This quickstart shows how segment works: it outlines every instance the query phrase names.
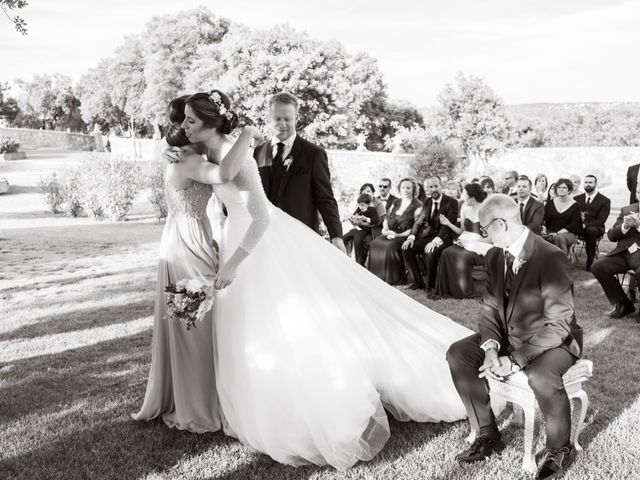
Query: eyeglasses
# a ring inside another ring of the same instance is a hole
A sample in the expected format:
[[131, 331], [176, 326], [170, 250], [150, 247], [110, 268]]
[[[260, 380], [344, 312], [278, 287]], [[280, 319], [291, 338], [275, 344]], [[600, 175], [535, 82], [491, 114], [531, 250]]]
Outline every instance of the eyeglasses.
[[500, 220], [506, 223], [506, 219], [497, 217], [493, 219], [484, 227], [481, 226], [480, 229], [481, 234], [484, 238], [488, 237], [488, 230], [493, 223], [497, 220]]
[[390, 188], [390, 185], [378, 185], [379, 188], [383, 189]]

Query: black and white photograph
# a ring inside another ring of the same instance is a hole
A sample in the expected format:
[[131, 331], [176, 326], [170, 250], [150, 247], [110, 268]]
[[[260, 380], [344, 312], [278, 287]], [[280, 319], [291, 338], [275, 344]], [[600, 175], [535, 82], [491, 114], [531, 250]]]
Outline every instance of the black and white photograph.
[[552, 480], [634, 479], [640, 470], [640, 105], [640, 1], [626, 0], [394, 2], [184, 1], [0, 0], [0, 480]]

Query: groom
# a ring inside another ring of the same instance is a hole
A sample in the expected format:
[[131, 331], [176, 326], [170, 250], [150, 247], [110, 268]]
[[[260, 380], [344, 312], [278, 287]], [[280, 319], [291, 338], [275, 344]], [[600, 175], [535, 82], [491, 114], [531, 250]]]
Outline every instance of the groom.
[[326, 152], [320, 147], [298, 136], [296, 132], [298, 109], [298, 99], [288, 92], [280, 92], [272, 97], [269, 102], [269, 120], [274, 133], [272, 140], [257, 148], [254, 153], [266, 195], [273, 204], [317, 232], [319, 231], [318, 210], [326, 226], [333, 245], [346, 253], [338, 207], [332, 191]]
[[487, 253], [485, 263], [487, 274], [478, 333], [454, 343], [446, 354], [455, 386], [463, 401], [472, 427], [478, 434], [472, 445], [456, 457], [459, 462], [480, 461], [505, 447], [490, 405], [487, 377], [499, 380], [523, 369], [546, 421], [547, 450], [535, 479], [557, 478], [562, 475], [575, 459], [575, 451], [570, 442], [571, 421], [569, 400], [561, 377], [576, 361], [581, 351], [582, 332], [575, 319], [572, 278], [567, 258], [561, 250], [532, 232], [522, 224], [518, 205], [508, 195], [496, 194], [487, 198], [478, 213], [482, 232], [489, 237], [495, 246]]

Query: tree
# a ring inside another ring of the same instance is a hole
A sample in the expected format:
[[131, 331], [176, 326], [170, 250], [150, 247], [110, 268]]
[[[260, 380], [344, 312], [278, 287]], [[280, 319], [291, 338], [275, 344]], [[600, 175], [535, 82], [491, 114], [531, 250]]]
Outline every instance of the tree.
[[17, 10], [25, 8], [29, 3], [25, 0], [0, 0], [0, 9], [9, 20], [14, 26], [17, 32], [23, 35], [27, 34], [26, 22], [19, 16], [15, 15], [11, 16], [9, 12], [11, 10]]
[[301, 101], [298, 128], [304, 129], [307, 137], [327, 147], [355, 147], [357, 135], [371, 136], [380, 127], [378, 111], [386, 99], [386, 88], [376, 60], [365, 54], [349, 55], [338, 42], [320, 42], [287, 26], [279, 26], [264, 31], [254, 30], [241, 26], [233, 26], [220, 44], [201, 47], [185, 83], [187, 90], [202, 91], [219, 88], [229, 95], [242, 122], [265, 125], [268, 97], [280, 91], [290, 91]]
[[14, 125], [15, 119], [19, 115], [20, 111], [17, 101], [13, 98], [6, 95], [9, 88], [8, 84], [4, 83], [0, 83], [0, 120], [6, 122], [10, 125]]
[[144, 78], [144, 42], [142, 36], [128, 36], [116, 50], [114, 57], [101, 60], [98, 65], [82, 76], [76, 88], [82, 104], [82, 113], [84, 120], [90, 124], [98, 124], [104, 133], [111, 130], [122, 135], [128, 130], [130, 135], [141, 131], [145, 134], [149, 124], [144, 117], [142, 110], [142, 98], [146, 85]]
[[16, 85], [21, 91], [18, 97], [18, 104], [25, 117], [25, 122], [33, 127], [34, 119], [38, 119], [42, 128], [82, 130], [84, 126], [80, 115], [80, 101], [73, 92], [70, 77], [59, 74], [45, 75], [35, 75], [31, 81], [17, 80]]
[[449, 140], [455, 139], [459, 141], [468, 159], [480, 159], [486, 167], [491, 156], [504, 149], [509, 137], [509, 123], [504, 111], [503, 101], [480, 78], [459, 73], [456, 78], [456, 86], [447, 85], [438, 96], [439, 107], [436, 116], [436, 123], [442, 137]]
[[191, 69], [196, 53], [200, 47], [220, 42], [229, 29], [229, 20], [218, 18], [207, 8], [200, 7], [195, 9], [161, 17], [155, 17], [148, 23], [143, 37], [144, 49], [144, 76], [145, 88], [142, 98], [141, 111], [143, 116], [157, 127], [165, 122], [165, 112], [169, 101], [184, 92], [184, 78]]

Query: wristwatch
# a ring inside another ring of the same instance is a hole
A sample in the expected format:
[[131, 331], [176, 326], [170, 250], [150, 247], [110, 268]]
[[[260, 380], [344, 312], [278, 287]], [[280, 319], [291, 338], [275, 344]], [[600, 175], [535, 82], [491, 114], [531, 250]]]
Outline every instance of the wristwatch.
[[513, 356], [514, 355], [509, 354], [508, 357], [511, 363], [511, 368], [510, 366], [511, 373], [516, 373], [520, 371], [521, 369], [520, 367]]

